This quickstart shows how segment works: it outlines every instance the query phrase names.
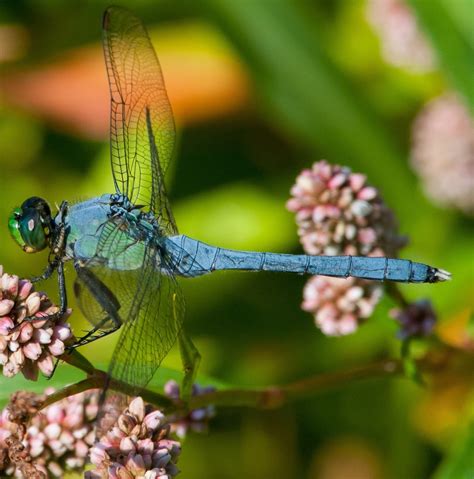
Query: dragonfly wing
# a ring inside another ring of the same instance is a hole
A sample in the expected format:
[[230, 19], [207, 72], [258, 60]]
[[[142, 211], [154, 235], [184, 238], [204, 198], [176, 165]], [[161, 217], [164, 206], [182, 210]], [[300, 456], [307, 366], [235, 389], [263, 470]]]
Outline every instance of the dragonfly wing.
[[111, 97], [111, 161], [115, 185], [117, 192], [127, 196], [133, 204], [142, 206], [150, 210], [159, 219], [162, 226], [171, 233], [176, 233], [176, 225], [167, 199], [164, 176], [173, 154], [175, 141], [175, 127], [171, 108], [166, 91], [160, 65], [148, 35], [141, 21], [126, 9], [113, 6], [106, 10], [103, 21], [103, 35], [104, 50]]
[[[151, 243], [147, 244], [133, 239], [126, 228], [126, 219], [112, 218], [102, 226], [94, 257], [80, 265], [75, 286], [75, 290], [80, 307], [90, 322], [104, 332], [112, 330], [116, 324], [121, 325], [121, 332], [109, 366], [108, 377], [127, 383], [132, 390], [145, 387], [151, 379], [164, 358], [172, 347], [181, 331], [185, 308], [183, 295], [175, 278], [170, 272], [174, 269], [172, 258], [164, 254]], [[98, 426], [100, 431], [106, 431], [127, 404], [127, 397], [108, 390], [106, 384], [102, 396], [102, 407]]]
[[[144, 387], [151, 379], [160, 364], [176, 341], [181, 330], [185, 307], [183, 295], [175, 278], [167, 273], [168, 269], [163, 266], [161, 274], [157, 267], [157, 251], [151, 248], [147, 248], [141, 273], [143, 279], [139, 282], [134, 301], [130, 310], [130, 319], [123, 325], [120, 337], [114, 352], [108, 374], [113, 378], [118, 379], [138, 388]], [[158, 261], [167, 261], [164, 257]]]
[[117, 323], [122, 326], [122, 331], [110, 365], [110, 375], [133, 386], [144, 387], [149, 381], [163, 359], [174, 344], [181, 329], [184, 313], [184, 299], [176, 279], [170, 274], [174, 267], [170, 259], [152, 244], [132, 239], [126, 229], [126, 220], [114, 217], [102, 226], [95, 254], [91, 259], [81, 264], [75, 286], [75, 291], [81, 309], [91, 323], [103, 330], [111, 329]]

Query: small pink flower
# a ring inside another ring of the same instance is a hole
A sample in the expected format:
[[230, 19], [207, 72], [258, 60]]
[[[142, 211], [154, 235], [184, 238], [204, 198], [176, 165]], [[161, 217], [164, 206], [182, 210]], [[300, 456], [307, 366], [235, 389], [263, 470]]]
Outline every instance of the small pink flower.
[[53, 337], [59, 340], [63, 343], [71, 338], [71, 331], [69, 327], [69, 326], [63, 324], [59, 324], [54, 327], [53, 332]]
[[19, 341], [21, 343], [26, 343], [32, 339], [34, 330], [32, 324], [27, 322], [27, 323], [22, 324], [19, 329], [20, 330]]
[[19, 277], [14, 275], [3, 274], [0, 283], [3, 294], [10, 296], [15, 297], [18, 295]]
[[11, 318], [7, 317], [2, 317], [4, 318], [0, 318], [0, 335], [4, 337], [8, 336], [12, 330], [14, 326], [14, 323]]
[[94, 446], [91, 450], [91, 461], [97, 468], [88, 472], [85, 477], [91, 479], [104, 478], [115, 478], [139, 479], [157, 477], [171, 479], [177, 475], [179, 471], [175, 464], [180, 453], [180, 443], [167, 438], [169, 431], [169, 427], [161, 421], [163, 415], [145, 405], [142, 399], [138, 397], [133, 400], [117, 420], [117, 426], [111, 428]]
[[54, 404], [49, 407], [45, 413], [47, 420], [51, 423], [58, 423], [63, 421], [64, 420], [65, 412], [63, 407], [62, 407], [58, 404]]
[[[36, 380], [40, 371], [47, 375], [51, 375], [54, 369], [54, 358], [63, 355], [68, 342], [73, 340], [72, 331], [66, 321], [70, 311], [61, 318], [55, 321], [48, 319], [48, 315], [53, 314], [59, 309], [52, 304], [45, 294], [35, 291], [32, 283], [27, 280], [21, 280], [17, 277], [3, 273], [3, 268], [0, 268], [1, 273], [0, 280], [0, 363], [3, 367], [3, 376], [12, 377], [21, 371], [26, 378]], [[35, 319], [43, 317], [47, 318], [43, 320]]]
[[144, 421], [145, 424], [147, 428], [153, 430], [157, 428], [162, 423], [164, 419], [164, 415], [160, 412], [162, 411], [157, 410], [147, 415]]
[[408, 68], [416, 72], [424, 72], [432, 70], [435, 66], [436, 60], [433, 50], [418, 25], [417, 20], [406, 1], [402, 0], [369, 0], [367, 6], [367, 17], [380, 37], [382, 44], [382, 55], [387, 62], [395, 66]]
[[[190, 412], [184, 417], [175, 417], [173, 416], [169, 418], [172, 432], [182, 439], [186, 436], [189, 429], [196, 433], [205, 432], [207, 429], [209, 421], [215, 416], [215, 408], [212, 404], [206, 407], [197, 409]], [[170, 380], [165, 384], [164, 389], [166, 395], [173, 399], [180, 399], [180, 386], [176, 381]], [[193, 383], [192, 394], [193, 396], [197, 396], [215, 391], [216, 389], [210, 386], [203, 387]]]
[[30, 317], [34, 315], [38, 312], [40, 308], [41, 302], [40, 294], [37, 292], [33, 292], [26, 298], [25, 302], [27, 309], [27, 313]]
[[[94, 441], [93, 422], [95, 418], [86, 414], [86, 410], [98, 412], [98, 391], [84, 392], [58, 402], [33, 416], [28, 426], [23, 443], [25, 448], [34, 460], [36, 469], [42, 469], [48, 478], [61, 478], [65, 476], [65, 471], [82, 471], [85, 465], [88, 452]], [[0, 449], [6, 447], [5, 440], [15, 429], [15, 425], [8, 420], [9, 414], [5, 408], [0, 415]], [[12, 464], [4, 464], [5, 470], [0, 469], [0, 477], [23, 477]], [[65, 419], [71, 419], [72, 415], [77, 416], [69, 423], [75, 426], [71, 429]], [[50, 389], [45, 392], [49, 394], [54, 391]], [[78, 430], [80, 438], [75, 437]]]
[[135, 416], [136, 420], [141, 422], [144, 418], [145, 414], [145, 405], [143, 401], [140, 397], [134, 398], [131, 402], [128, 409], [131, 415]]
[[412, 148], [411, 157], [413, 167], [420, 177], [426, 194], [435, 202], [442, 206], [453, 206], [470, 215], [474, 215], [474, 120], [468, 108], [463, 102], [461, 98], [453, 94], [447, 94], [428, 103], [415, 120], [412, 131]]
[[42, 349], [40, 344], [39, 343], [29, 342], [27, 345], [22, 348], [22, 350], [25, 356], [33, 361], [37, 361], [40, 356], [42, 352]]
[[108, 447], [108, 445], [107, 445], [99, 443], [93, 446], [90, 450], [90, 457], [91, 463], [98, 466], [107, 461], [109, 457], [106, 451]]
[[58, 338], [53, 338], [48, 346], [49, 351], [50, 351], [53, 356], [60, 356], [64, 353], [65, 349], [65, 345], [63, 341], [62, 341]]
[[8, 299], [4, 299], [0, 301], [0, 316], [4, 316], [9, 313], [12, 309], [14, 305], [14, 301]]
[[30, 281], [26, 280], [20, 280], [19, 283], [18, 298], [21, 300], [26, 300], [30, 294], [33, 288], [33, 284]]
[[134, 453], [130, 453], [127, 458], [125, 465], [127, 469], [132, 475], [132, 477], [143, 476], [146, 471], [145, 467], [145, 463], [142, 456]]
[[136, 449], [134, 441], [129, 437], [124, 437], [120, 442], [120, 449], [122, 452], [127, 454], [131, 452], [135, 452]]
[[52, 357], [49, 355], [42, 355], [44, 356], [40, 357], [37, 363], [39, 369], [45, 376], [50, 377], [54, 370], [54, 365]]

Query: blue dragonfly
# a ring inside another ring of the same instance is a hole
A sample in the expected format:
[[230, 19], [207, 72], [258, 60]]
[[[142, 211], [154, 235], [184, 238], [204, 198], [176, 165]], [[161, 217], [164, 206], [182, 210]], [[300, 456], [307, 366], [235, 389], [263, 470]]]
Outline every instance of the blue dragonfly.
[[200, 357], [198, 352], [182, 327], [185, 305], [176, 277], [194, 277], [222, 270], [268, 271], [331, 276], [345, 278], [350, 276], [371, 280], [422, 283], [433, 283], [449, 279], [449, 272], [409, 260], [378, 257], [318, 256], [239, 251], [209, 245], [178, 232], [166, 191], [165, 174], [173, 155], [175, 144], [175, 126], [158, 59], [142, 22], [128, 11], [118, 7], [109, 7], [103, 17], [103, 41], [111, 101], [110, 132], [110, 156], [115, 192], [74, 204], [63, 201], [54, 217], [47, 202], [39, 197], [29, 198], [9, 216], [9, 229], [15, 241], [29, 254], [49, 248], [49, 263], [43, 274], [33, 280], [46, 279], [57, 271], [60, 300], [59, 317], [67, 308], [64, 264], [70, 261], [74, 265], [76, 276], [74, 291], [81, 309], [93, 328], [73, 346], [81, 346], [122, 329], [109, 366], [109, 377], [122, 381], [137, 389], [146, 386], [170, 349], [178, 341], [184, 366], [183, 397], [190, 394]]

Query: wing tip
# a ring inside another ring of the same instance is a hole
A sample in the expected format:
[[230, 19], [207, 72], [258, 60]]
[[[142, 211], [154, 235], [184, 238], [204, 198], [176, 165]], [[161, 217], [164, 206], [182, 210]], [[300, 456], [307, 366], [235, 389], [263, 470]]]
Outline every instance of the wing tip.
[[110, 17], [110, 15], [113, 9], [117, 7], [113, 6], [110, 6], [105, 9], [105, 10], [102, 17], [102, 28], [104, 29], [108, 29], [109, 25]]
[[111, 4], [113, 5], [108, 6], [105, 10], [102, 17], [102, 26], [105, 30], [109, 29], [111, 18], [111, 17], [115, 12], [115, 14], [120, 13], [130, 13], [127, 9], [118, 5], [117, 5]]

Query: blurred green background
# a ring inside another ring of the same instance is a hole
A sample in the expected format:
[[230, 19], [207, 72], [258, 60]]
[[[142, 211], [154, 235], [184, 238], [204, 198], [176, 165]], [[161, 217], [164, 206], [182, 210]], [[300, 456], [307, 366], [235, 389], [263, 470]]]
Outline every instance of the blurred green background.
[[[180, 232], [223, 247], [300, 253], [293, 215], [284, 210], [289, 190], [300, 170], [323, 158], [367, 174], [399, 217], [400, 230], [411, 238], [402, 256], [446, 268], [455, 276], [450, 284], [403, 287], [408, 298], [431, 298], [439, 314], [438, 338], [455, 348], [464, 348], [462, 340], [473, 299], [472, 221], [460, 212], [436, 207], [424, 196], [420, 183], [409, 167], [410, 128], [416, 114], [429, 99], [456, 88], [473, 105], [472, 61], [473, 35], [472, 0], [415, 0], [411, 2], [441, 62], [433, 72], [421, 74], [388, 65], [381, 57], [379, 40], [366, 19], [366, 3], [361, 0], [241, 0], [165, 1], [142, 0], [117, 2], [132, 9], [146, 23], [160, 59], [178, 126], [178, 147], [169, 190]], [[468, 427], [474, 411], [471, 371], [463, 369], [441, 373], [424, 388], [406, 379], [373, 379], [346, 385], [273, 411], [220, 409], [208, 435], [189, 435], [179, 465], [186, 479], [283, 478], [474, 478], [473, 439]], [[108, 152], [108, 93], [100, 43], [102, 14], [107, 1], [8, 0], [0, 2], [0, 183], [0, 261], [6, 271], [27, 277], [38, 274], [46, 264], [47, 253], [27, 256], [10, 240], [6, 221], [11, 210], [29, 196], [39, 195], [54, 203], [80, 200], [112, 189]], [[343, 338], [326, 338], [315, 327], [311, 316], [299, 310], [305, 277], [263, 274], [228, 273], [181, 282], [187, 299], [186, 326], [202, 354], [201, 381], [245, 388], [281, 384], [311, 375], [361, 365], [381, 357], [400, 354], [395, 322], [387, 315], [394, 302], [385, 297], [372, 318], [353, 335]], [[112, 337], [81, 351], [98, 365], [106, 364], [116, 338]], [[32, 389], [32, 383], [2, 380], [0, 387]], [[70, 370], [63, 370], [48, 385], [74, 380]], [[178, 354], [175, 350], [165, 362], [166, 367], [179, 371]], [[72, 318], [74, 328], [86, 328], [77, 309]], [[51, 280], [43, 287], [55, 297], [57, 285]], [[74, 276], [69, 266], [69, 289]]]

